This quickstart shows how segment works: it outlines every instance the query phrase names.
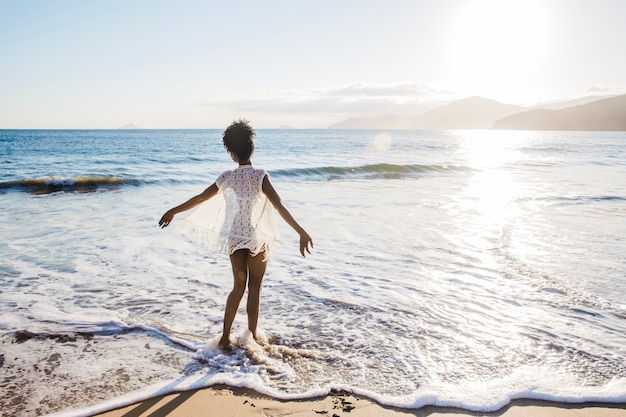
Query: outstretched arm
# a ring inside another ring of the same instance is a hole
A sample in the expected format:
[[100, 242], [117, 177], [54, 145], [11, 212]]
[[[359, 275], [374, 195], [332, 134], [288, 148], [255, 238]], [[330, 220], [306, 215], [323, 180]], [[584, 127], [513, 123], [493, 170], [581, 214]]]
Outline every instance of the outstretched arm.
[[162, 217], [159, 222], [159, 226], [163, 228], [167, 227], [171, 222], [176, 214], [190, 209], [211, 198], [217, 194], [219, 190], [215, 183], [209, 187], [199, 194], [193, 197], [184, 203], [169, 210]]
[[313, 247], [313, 243], [311, 238], [308, 234], [298, 223], [283, 203], [282, 200], [273, 186], [267, 174], [263, 179], [262, 186], [262, 190], [281, 216], [300, 236], [300, 253], [305, 257], [305, 251], [310, 254]]

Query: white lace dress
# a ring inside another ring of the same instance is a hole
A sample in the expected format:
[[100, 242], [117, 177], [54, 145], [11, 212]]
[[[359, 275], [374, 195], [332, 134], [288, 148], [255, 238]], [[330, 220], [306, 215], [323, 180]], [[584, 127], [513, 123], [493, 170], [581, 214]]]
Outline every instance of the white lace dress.
[[211, 249], [225, 252], [231, 254], [238, 249], [248, 249], [253, 256], [265, 251], [265, 260], [270, 260], [280, 245], [280, 236], [274, 219], [273, 206], [261, 189], [264, 176], [269, 175], [265, 170], [254, 168], [248, 165], [224, 172], [217, 178], [216, 183], [223, 198], [218, 195], [204, 203], [184, 220], [188, 227], [193, 233], [195, 239], [200, 241]]

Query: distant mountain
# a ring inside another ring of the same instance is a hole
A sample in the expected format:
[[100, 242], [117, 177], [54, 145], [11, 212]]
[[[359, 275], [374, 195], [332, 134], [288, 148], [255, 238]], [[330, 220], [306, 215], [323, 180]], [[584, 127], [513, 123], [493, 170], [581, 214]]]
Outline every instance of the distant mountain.
[[413, 117], [388, 114], [365, 118], [351, 118], [328, 127], [335, 129], [488, 129], [492, 127], [495, 121], [512, 114], [525, 110], [526, 108], [518, 106], [504, 104], [497, 101], [474, 96], [449, 103], [431, 110], [421, 115]]
[[132, 123], [130, 123], [123, 126], [119, 127], [119, 129], [140, 129], [139, 127]]
[[328, 127], [331, 129], [413, 129], [413, 118], [408, 116], [385, 114], [377, 116], [364, 118], [351, 118]]
[[626, 130], [626, 95], [611, 97], [598, 97], [590, 96], [568, 101], [545, 103], [542, 108], [535, 107], [531, 108], [505, 104], [492, 100], [476, 96], [454, 101], [431, 110], [421, 115], [413, 117], [387, 114], [364, 118], [351, 118], [328, 127], [335, 129], [471, 129], [557, 130]]
[[430, 111], [420, 116], [414, 118], [413, 128], [420, 129], [488, 129], [492, 127], [496, 121], [510, 115], [526, 110], [524, 107], [504, 104], [497, 101], [475, 96], [452, 102], [448, 104]]
[[529, 130], [604, 131], [626, 131], [626, 95], [602, 99], [584, 104], [557, 110], [540, 109], [527, 111], [505, 117], [494, 124], [493, 129]]
[[585, 104], [607, 98], [615, 97], [615, 95], [606, 95], [604, 96], [590, 95], [571, 100], [563, 100], [547, 102], [532, 106], [529, 110], [543, 109], [552, 110], [556, 110], [580, 105]]

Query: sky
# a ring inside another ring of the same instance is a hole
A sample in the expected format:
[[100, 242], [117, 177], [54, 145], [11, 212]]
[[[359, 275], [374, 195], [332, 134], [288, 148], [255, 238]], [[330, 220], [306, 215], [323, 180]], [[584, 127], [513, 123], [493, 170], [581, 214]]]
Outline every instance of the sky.
[[223, 128], [236, 118], [247, 118], [256, 128], [322, 128], [350, 117], [367, 117], [382, 114], [417, 115], [448, 101], [477, 95], [509, 104], [526, 105], [585, 96], [626, 93], [626, 0], [380, 0], [251, 1], [69, 0], [0, 0], [0, 129], [114, 129], [131, 123], [142, 128]]

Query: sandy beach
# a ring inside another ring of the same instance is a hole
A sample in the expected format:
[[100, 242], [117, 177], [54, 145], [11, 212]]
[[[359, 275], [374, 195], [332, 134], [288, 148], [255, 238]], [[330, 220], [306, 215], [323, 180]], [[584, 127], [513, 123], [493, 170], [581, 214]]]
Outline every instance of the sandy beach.
[[190, 416], [199, 417], [217, 416], [225, 417], [284, 416], [314, 417], [324, 416], [333, 417], [355, 417], [444, 416], [448, 417], [457, 416], [552, 417], [626, 417], [626, 404], [589, 403], [579, 404], [569, 404], [527, 400], [518, 400], [499, 411], [490, 413], [474, 412], [460, 409], [429, 406], [414, 410], [382, 406], [369, 399], [343, 392], [334, 392], [327, 396], [315, 399], [283, 401], [259, 394], [251, 390], [220, 386], [215, 386], [210, 388], [171, 394], [150, 399], [124, 407], [95, 415], [101, 417], [186, 417]]

